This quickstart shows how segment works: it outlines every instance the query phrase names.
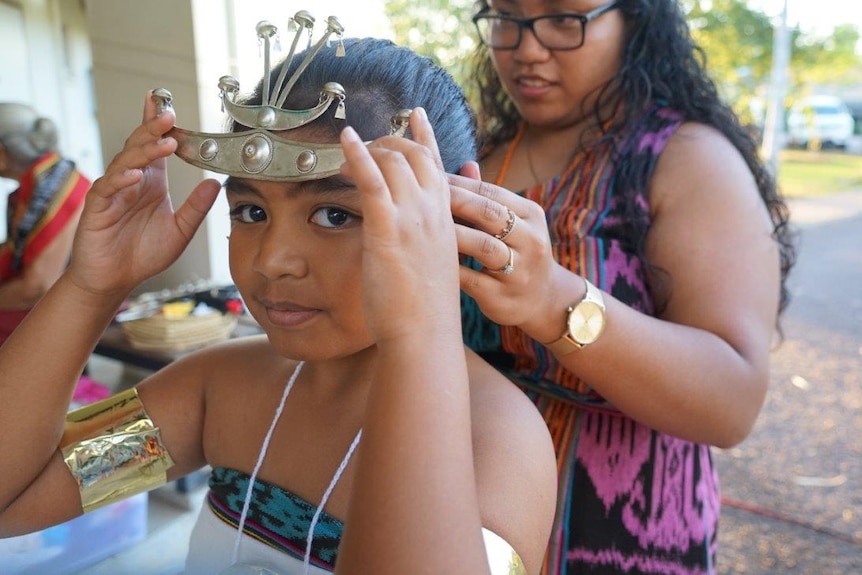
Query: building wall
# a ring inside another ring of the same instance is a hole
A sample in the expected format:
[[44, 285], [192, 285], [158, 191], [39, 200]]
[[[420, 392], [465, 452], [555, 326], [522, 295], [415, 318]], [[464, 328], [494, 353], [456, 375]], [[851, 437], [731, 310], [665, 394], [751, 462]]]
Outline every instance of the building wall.
[[[168, 88], [173, 95], [178, 125], [191, 130], [219, 130], [222, 126], [217, 99], [217, 79], [226, 72], [212, 73], [213, 61], [229, 61], [225, 39], [228, 30], [227, 3], [211, 0], [86, 0], [86, 17], [93, 57], [93, 72], [98, 123], [101, 127], [101, 145], [105, 151], [106, 161], [121, 149], [126, 138], [139, 122], [147, 91], [159, 87]], [[179, 260], [162, 274], [143, 285], [140, 291], [163, 289], [198, 280], [209, 280], [226, 283], [230, 281], [226, 254], [229, 229], [226, 204], [220, 203], [213, 210]], [[175, 158], [168, 159], [171, 198], [175, 206], [184, 201], [195, 186], [208, 174]]]
[[[62, 0], [26, 0], [19, 2], [0, 0], [0, 101], [15, 101], [31, 105], [43, 116], [50, 118], [57, 124], [59, 132], [59, 146], [64, 155], [75, 161], [81, 171], [91, 178], [99, 177], [103, 170], [103, 159], [99, 137], [92, 80], [91, 52], [82, 4], [76, 1]], [[0, 179], [0, 221], [5, 221], [5, 197], [17, 185], [13, 181]]]
[[[346, 0], [317, 0], [309, 6], [292, 5], [274, 0], [21, 0], [0, 0], [0, 52], [4, 61], [0, 68], [0, 99], [26, 100], [59, 125], [62, 151], [77, 162], [87, 176], [98, 178], [139, 121], [147, 90], [161, 86], [172, 91], [179, 126], [194, 130], [221, 131], [225, 121], [218, 102], [217, 80], [226, 73], [239, 78], [243, 91], [250, 91], [262, 72], [253, 24], [263, 19], [271, 20], [284, 32], [287, 20], [299, 8], [308, 8], [322, 22], [329, 13], [339, 16], [350, 34], [392, 37], [379, 0], [357, 3]], [[168, 270], [144, 284], [138, 291], [153, 291], [197, 280], [230, 283], [227, 254], [228, 206], [222, 195], [183, 256]], [[168, 162], [171, 199], [177, 206], [204, 177], [215, 176], [172, 157]], [[4, 218], [5, 192], [12, 191], [11, 181], [0, 179], [0, 218]]]

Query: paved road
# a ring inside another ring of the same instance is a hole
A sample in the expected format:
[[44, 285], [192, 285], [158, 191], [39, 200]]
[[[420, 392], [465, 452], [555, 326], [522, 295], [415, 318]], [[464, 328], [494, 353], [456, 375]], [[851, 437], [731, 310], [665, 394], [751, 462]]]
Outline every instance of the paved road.
[[785, 339], [773, 354], [771, 384], [765, 407], [751, 436], [735, 449], [715, 451], [725, 501], [719, 535], [719, 573], [723, 575], [753, 575], [782, 573], [812, 575], [862, 575], [862, 189], [822, 199], [796, 199], [790, 210], [800, 232], [799, 262], [789, 282], [794, 298], [783, 320]]

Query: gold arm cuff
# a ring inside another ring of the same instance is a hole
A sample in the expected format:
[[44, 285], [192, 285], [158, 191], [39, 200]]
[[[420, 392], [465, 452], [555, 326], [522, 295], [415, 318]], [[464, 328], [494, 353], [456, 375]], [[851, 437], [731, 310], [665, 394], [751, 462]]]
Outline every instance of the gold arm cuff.
[[84, 513], [162, 485], [167, 481], [166, 471], [175, 464], [161, 439], [159, 427], [154, 426], [138, 396], [134, 388], [71, 412], [67, 415], [65, 432], [60, 447], [65, 463], [78, 484]]
[[519, 555], [509, 543], [501, 537], [488, 529], [483, 527], [482, 531], [489, 563], [491, 575], [527, 575], [526, 569]]

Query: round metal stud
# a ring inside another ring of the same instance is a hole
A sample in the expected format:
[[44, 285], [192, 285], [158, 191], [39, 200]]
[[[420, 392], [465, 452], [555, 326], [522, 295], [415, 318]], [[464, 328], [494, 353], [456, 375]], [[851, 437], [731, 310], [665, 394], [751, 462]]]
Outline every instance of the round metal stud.
[[300, 10], [294, 15], [293, 19], [300, 27], [305, 28], [313, 28], [315, 22], [315, 18], [308, 12], [304, 10]]
[[256, 30], [258, 37], [263, 38], [270, 38], [274, 36], [277, 32], [277, 27], [269, 21], [263, 20], [256, 25]]
[[327, 82], [323, 87], [322, 92], [334, 98], [344, 98], [346, 94], [344, 87], [340, 83], [334, 82]]
[[201, 144], [199, 150], [199, 155], [202, 160], [206, 161], [210, 161], [217, 156], [219, 149], [217, 141], [212, 138], [206, 138]]
[[161, 113], [168, 109], [172, 109], [172, 95], [170, 91], [164, 88], [157, 88], [152, 91], [151, 98], [155, 104], [157, 113]]
[[220, 77], [218, 86], [220, 91], [227, 93], [236, 94], [239, 92], [240, 86], [239, 81], [234, 77], [227, 75]]
[[340, 35], [344, 32], [344, 28], [338, 19], [334, 16], [329, 16], [327, 19], [328, 29], [336, 34]]
[[273, 148], [270, 140], [262, 134], [255, 134], [246, 139], [242, 147], [240, 158], [240, 163], [246, 172], [254, 174], [258, 173], [266, 169], [272, 161]]
[[390, 135], [402, 137], [405, 135], [409, 125], [409, 119], [412, 113], [412, 109], [400, 109], [390, 118]]
[[311, 150], [305, 150], [299, 154], [296, 161], [296, 166], [298, 171], [303, 174], [311, 172], [315, 167], [317, 163], [317, 156], [315, 152]]
[[265, 128], [271, 126], [276, 119], [276, 114], [274, 109], [268, 106], [260, 109], [258, 116], [258, 126]]

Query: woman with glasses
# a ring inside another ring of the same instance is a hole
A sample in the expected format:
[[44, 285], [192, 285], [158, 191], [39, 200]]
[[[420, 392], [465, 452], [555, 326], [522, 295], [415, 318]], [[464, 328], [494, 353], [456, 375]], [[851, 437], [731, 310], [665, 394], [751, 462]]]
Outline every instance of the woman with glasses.
[[768, 385], [770, 347], [788, 298], [785, 280], [795, 258], [786, 207], [749, 136], [708, 77], [677, 0], [492, 0], [481, 3], [473, 20], [481, 41], [475, 73], [480, 91], [481, 162], [451, 177], [453, 211], [460, 224], [460, 251], [471, 258], [462, 273], [465, 341], [526, 390], [549, 424], [558, 457], [559, 488], [556, 521], [544, 567], [544, 573], [714, 573], [720, 500], [718, 480], [710, 448], [735, 446], [751, 432]]

